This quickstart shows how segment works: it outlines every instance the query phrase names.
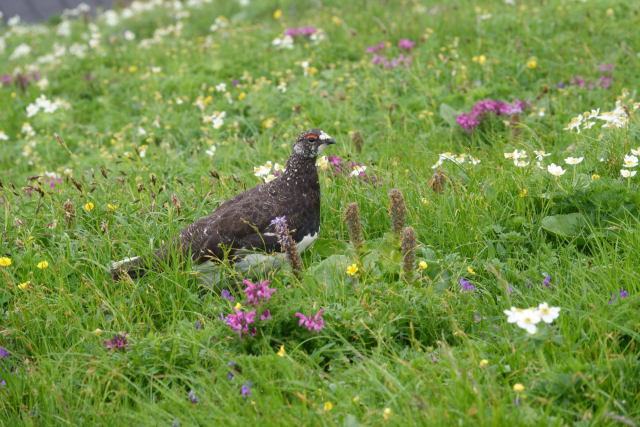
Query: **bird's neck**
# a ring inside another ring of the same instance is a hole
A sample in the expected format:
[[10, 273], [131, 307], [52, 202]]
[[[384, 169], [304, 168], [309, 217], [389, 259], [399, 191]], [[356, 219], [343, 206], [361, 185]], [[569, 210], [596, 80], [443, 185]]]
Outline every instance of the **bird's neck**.
[[318, 175], [316, 165], [316, 157], [306, 157], [295, 152], [288, 160], [286, 164], [286, 169], [282, 177], [286, 181], [296, 185], [303, 184], [315, 186], [319, 186]]

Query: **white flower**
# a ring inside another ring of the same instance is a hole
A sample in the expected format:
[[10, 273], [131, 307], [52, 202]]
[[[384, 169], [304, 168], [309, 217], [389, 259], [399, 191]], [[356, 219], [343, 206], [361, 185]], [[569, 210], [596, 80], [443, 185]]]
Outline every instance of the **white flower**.
[[27, 117], [32, 117], [39, 112], [39, 107], [34, 104], [29, 104], [26, 108]]
[[510, 323], [516, 323], [520, 318], [521, 317], [524, 310], [512, 306], [510, 310], [505, 310], [503, 311], [508, 317], [507, 321]]
[[269, 175], [271, 172], [272, 166], [272, 162], [268, 160], [265, 164], [258, 167], [254, 167], [254, 175], [258, 177], [263, 177]]
[[276, 172], [283, 172], [285, 171], [285, 167], [284, 166], [279, 164], [280, 163], [275, 163], [273, 167], [273, 170]]
[[287, 85], [286, 81], [281, 81], [277, 87], [276, 87], [280, 92], [285, 93], [287, 90]]
[[623, 178], [630, 178], [636, 175], [637, 172], [626, 169], [621, 169], [620, 172]]
[[4, 131], [0, 131], [0, 140], [5, 140], [5, 141], [9, 139], [9, 138]]
[[481, 160], [474, 157], [470, 155], [469, 154], [469, 159], [472, 165], [474, 165], [474, 166], [480, 163], [481, 161]]
[[580, 124], [581, 126], [583, 120], [583, 116], [581, 115], [577, 115], [579, 116], [574, 117], [570, 122], [564, 129], [565, 130], [571, 130], [575, 129], [579, 134], [580, 132]]
[[631, 152], [631, 153], [636, 156], [640, 156], [640, 146], [634, 149], [632, 147]]
[[12, 60], [28, 55], [31, 51], [31, 47], [28, 45], [23, 43], [23, 44], [18, 45], [12, 54], [9, 59]]
[[268, 183], [277, 178], [275, 177], [277, 176], [271, 174], [264, 177], [264, 182], [267, 183]]
[[525, 167], [529, 165], [530, 163], [530, 162], [523, 160], [514, 160], [514, 165], [518, 167]]
[[569, 165], [576, 165], [582, 162], [584, 158], [582, 157], [575, 158], [573, 157], [569, 157], [564, 159], [565, 163]]
[[225, 92], [226, 90], [226, 84], [224, 83], [220, 83], [215, 86], [215, 90], [219, 92]]
[[638, 166], [638, 159], [639, 158], [634, 155], [625, 155], [624, 157], [624, 161], [623, 166], [626, 168], [632, 168]]
[[215, 154], [217, 147], [215, 145], [211, 145], [209, 149], [205, 151], [205, 155], [206, 153], [209, 157], [213, 157], [213, 155]]
[[291, 36], [287, 35], [286, 35], [282, 38], [277, 38], [272, 41], [272, 45], [277, 48], [280, 49], [293, 49], [293, 46], [294, 40]]
[[328, 157], [326, 156], [322, 156], [318, 158], [316, 162], [316, 167], [320, 168], [322, 170], [327, 170], [329, 166]]
[[521, 314], [516, 323], [520, 328], [525, 329], [528, 333], [533, 334], [537, 333], [537, 328], [536, 324], [540, 322], [541, 318], [540, 312], [536, 309], [529, 308], [524, 310], [523, 310]]
[[551, 174], [555, 176], [559, 176], [563, 175], [566, 171], [560, 166], [555, 164], [555, 163], [550, 164], [552, 165], [547, 166], [547, 171]]
[[547, 157], [551, 155], [551, 153], [547, 153], [543, 150], [534, 150], [533, 152], [535, 155], [537, 160], [541, 161], [545, 158], [543, 157]]
[[552, 323], [555, 319], [559, 317], [560, 307], [549, 307], [547, 303], [545, 302], [538, 305], [538, 311], [543, 321], [548, 324]]
[[148, 135], [147, 134], [146, 130], [144, 128], [140, 127], [137, 130], [137, 135], [144, 136]]
[[356, 176], [356, 177], [365, 172], [367, 168], [366, 166], [355, 166], [353, 170], [351, 171], [350, 176]]
[[212, 24], [209, 28], [211, 32], [214, 32], [221, 28], [224, 28], [228, 26], [228, 22], [226, 18], [222, 16], [220, 16], [215, 19], [214, 24]]
[[515, 149], [512, 153], [504, 153], [504, 157], [507, 159], [511, 159], [515, 160], [522, 159], [527, 157], [527, 152], [523, 150], [519, 150]]
[[57, 36], [67, 37], [71, 35], [71, 22], [67, 20], [63, 20], [58, 26], [56, 32]]
[[41, 90], [45, 90], [48, 88], [49, 84], [49, 82], [47, 78], [41, 78], [36, 84]]
[[223, 126], [224, 122], [224, 118], [226, 117], [226, 112], [222, 111], [224, 112], [214, 112], [211, 116], [205, 117], [203, 118], [203, 122], [207, 123], [211, 122], [214, 129], [219, 129]]
[[123, 34], [124, 39], [130, 41], [134, 40], [136, 37], [135, 33], [129, 30], [126, 30]]
[[160, 67], [155, 66], [151, 66], [150, 68], [153, 73], [158, 73], [162, 71], [162, 68]]

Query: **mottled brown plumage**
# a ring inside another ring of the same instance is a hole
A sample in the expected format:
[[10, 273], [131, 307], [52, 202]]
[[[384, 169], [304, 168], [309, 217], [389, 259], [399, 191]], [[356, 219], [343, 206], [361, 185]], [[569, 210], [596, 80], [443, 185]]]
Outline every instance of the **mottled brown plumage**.
[[124, 272], [133, 277], [142, 275], [148, 266], [155, 266], [166, 259], [168, 254], [172, 252], [169, 247], [173, 245], [179, 254], [190, 255], [195, 264], [209, 260], [218, 261], [228, 255], [232, 261], [240, 259], [244, 254], [257, 251], [272, 252], [279, 252], [281, 248], [271, 221], [277, 217], [285, 217], [295, 243], [300, 244], [306, 237], [318, 235], [320, 219], [320, 188], [315, 163], [319, 152], [327, 145], [335, 143], [327, 134], [319, 129], [313, 129], [300, 134], [293, 147], [293, 153], [288, 160], [283, 174], [267, 184], [262, 184], [248, 190], [223, 203], [211, 214], [201, 218], [185, 228], [165, 246], [147, 257], [138, 257], [114, 263], [111, 270], [115, 279], [119, 278]]

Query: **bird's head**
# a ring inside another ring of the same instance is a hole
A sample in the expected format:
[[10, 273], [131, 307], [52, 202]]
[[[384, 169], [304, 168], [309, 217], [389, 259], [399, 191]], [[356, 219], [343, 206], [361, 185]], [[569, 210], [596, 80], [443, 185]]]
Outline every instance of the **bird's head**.
[[301, 133], [298, 137], [294, 145], [294, 153], [295, 153], [304, 157], [313, 158], [317, 157], [327, 145], [336, 144], [335, 140], [326, 133], [320, 129], [312, 129]]

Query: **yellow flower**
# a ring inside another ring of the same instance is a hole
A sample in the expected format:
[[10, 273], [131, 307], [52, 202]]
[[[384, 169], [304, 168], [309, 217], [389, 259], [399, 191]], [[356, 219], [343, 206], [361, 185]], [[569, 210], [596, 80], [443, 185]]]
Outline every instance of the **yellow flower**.
[[385, 408], [383, 411], [383, 416], [384, 420], [388, 420], [391, 416], [392, 414], [392, 410], [389, 408]]
[[12, 262], [11, 258], [5, 257], [0, 257], [0, 267], [6, 267], [11, 265], [12, 263]]
[[487, 59], [485, 55], [479, 55], [481, 56], [476, 56], [472, 57], [472, 62], [478, 63], [481, 65], [485, 64]]
[[117, 210], [118, 206], [117, 205], [107, 204], [107, 206], [108, 210], [113, 211]]
[[328, 401], [324, 403], [324, 411], [326, 411], [327, 412], [332, 410], [333, 406], [333, 404], [329, 401]]
[[128, 71], [131, 73], [135, 73], [138, 69], [138, 67], [134, 65], [130, 66], [129, 65]]
[[29, 288], [31, 283], [30, 281], [25, 281], [27, 282], [20, 283], [18, 286], [18, 288], [23, 290]]
[[311, 88], [315, 88], [319, 86], [319, 82], [314, 80], [311, 84]]
[[285, 352], [285, 346], [283, 345], [282, 344], [278, 352], [277, 353], [278, 356], [283, 357], [284, 357], [286, 353]]
[[537, 59], [533, 58], [532, 58], [528, 60], [526, 64], [527, 68], [532, 69], [538, 68], [537, 67]]
[[523, 198], [527, 196], [528, 192], [529, 191], [525, 188], [523, 188], [519, 194], [518, 197]]
[[269, 118], [263, 122], [263, 126], [265, 129], [269, 129], [269, 128], [273, 127], [274, 123], [275, 123], [275, 119], [271, 118]]
[[332, 19], [333, 24], [336, 25], [340, 25], [342, 21], [341, 20], [341, 19], [336, 16], [333, 16]]
[[600, 179], [600, 175], [597, 174], [593, 174], [591, 177], [592, 180], [595, 180]]
[[487, 359], [482, 359], [479, 364], [479, 367], [482, 368], [486, 367], [489, 363]]
[[356, 264], [355, 263], [347, 267], [346, 272], [348, 275], [352, 276], [356, 274], [359, 270]]
[[103, 332], [104, 331], [98, 328], [96, 329], [92, 332], [96, 335], [101, 335]]
[[517, 383], [513, 385], [513, 391], [517, 393], [519, 393], [525, 390], [525, 386], [520, 383]]
[[242, 304], [238, 302], [234, 307], [234, 310], [241, 310], [242, 308]]
[[273, 14], [273, 18], [277, 20], [281, 18], [283, 14], [282, 10], [278, 9], [276, 10], [275, 10]]
[[240, 92], [238, 96], [238, 100], [241, 101], [246, 98], [246, 93], [244, 92]]
[[420, 261], [418, 265], [421, 270], [426, 270], [428, 268], [428, 264], [424, 261]]
[[89, 211], [93, 210], [95, 206], [92, 202], [89, 202], [85, 204], [84, 207], [85, 210]]
[[467, 267], [467, 272], [470, 274], [476, 274], [475, 270], [471, 267]]
[[49, 264], [46, 260], [44, 261], [42, 261], [37, 264], [37, 268], [40, 269], [44, 269], [48, 268]]

